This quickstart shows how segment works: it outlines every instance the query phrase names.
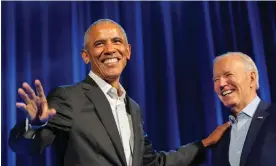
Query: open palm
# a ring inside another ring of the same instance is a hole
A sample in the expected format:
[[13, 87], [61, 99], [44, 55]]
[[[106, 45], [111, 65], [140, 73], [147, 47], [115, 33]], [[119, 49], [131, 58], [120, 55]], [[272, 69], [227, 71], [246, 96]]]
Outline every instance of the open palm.
[[54, 109], [49, 109], [48, 106], [47, 100], [45, 96], [43, 88], [41, 83], [39, 80], [35, 80], [35, 84], [36, 92], [32, 89], [28, 83], [24, 82], [22, 86], [24, 88], [20, 88], [19, 87], [18, 92], [20, 96], [24, 101], [24, 103], [20, 102], [16, 102], [16, 106], [17, 108], [21, 108], [23, 110], [27, 113], [28, 117], [32, 124], [42, 124], [46, 122], [50, 119], [56, 114], [56, 110]]

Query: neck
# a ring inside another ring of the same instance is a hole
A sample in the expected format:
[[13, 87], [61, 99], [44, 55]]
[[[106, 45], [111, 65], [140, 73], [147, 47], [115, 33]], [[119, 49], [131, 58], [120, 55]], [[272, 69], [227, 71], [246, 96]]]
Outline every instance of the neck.
[[104, 80], [118, 91], [117, 92], [118, 96], [120, 96], [124, 93], [123, 92], [120, 87], [120, 85], [119, 78], [117, 79], [112, 81], [108, 80]]
[[256, 92], [250, 95], [248, 95], [249, 97], [248, 96], [247, 100], [242, 101], [238, 104], [232, 107], [231, 110], [236, 118], [237, 116], [250, 102], [257, 96]]
[[118, 91], [120, 90], [120, 85], [119, 87], [120, 83], [120, 76], [113, 77], [109, 77], [104, 74], [103, 72], [99, 71], [100, 72], [95, 71], [92, 69], [90, 70], [99, 77], [105, 81], [113, 87]]
[[106, 82], [116, 89], [117, 89], [117, 92], [120, 88], [120, 87], [119, 84], [120, 86], [119, 79], [112, 80], [106, 79], [104, 79]]

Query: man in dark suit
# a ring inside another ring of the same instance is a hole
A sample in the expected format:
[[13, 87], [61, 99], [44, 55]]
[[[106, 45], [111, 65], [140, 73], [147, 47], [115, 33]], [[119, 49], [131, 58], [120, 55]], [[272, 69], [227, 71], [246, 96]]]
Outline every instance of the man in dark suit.
[[226, 107], [230, 108], [232, 114], [229, 117], [231, 123], [231, 127], [227, 129], [223, 136], [213, 148], [213, 166], [276, 166], [276, 157], [275, 153], [276, 149], [276, 109], [275, 105], [267, 103], [259, 98], [256, 91], [259, 87], [259, 79], [258, 70], [252, 59], [248, 56], [239, 52], [230, 52], [228, 53], [217, 57], [214, 62], [213, 75], [214, 73], [214, 85], [215, 91], [222, 102]]
[[17, 124], [12, 130], [10, 134], [9, 144], [12, 150], [19, 153], [36, 154], [41, 153], [48, 145], [52, 145], [57, 156], [57, 165], [72, 166], [109, 166], [114, 165], [119, 166], [164, 165], [186, 165], [200, 161], [205, 148], [219, 140], [223, 133], [230, 125], [226, 123], [220, 126], [205, 139], [188, 144], [173, 152], [155, 152], [151, 143], [144, 134], [140, 110], [139, 105], [128, 96], [119, 81], [121, 73], [125, 67], [131, 55], [131, 48], [128, 43], [126, 34], [122, 27], [114, 21], [105, 19], [98, 21], [91, 25], [85, 34], [84, 49], [82, 52], [82, 58], [86, 64], [91, 63], [91, 70], [88, 76], [81, 82], [74, 85], [58, 87], [51, 91], [46, 100], [40, 80], [35, 81], [37, 96], [31, 87], [27, 83], [23, 83], [23, 88], [19, 88], [18, 92], [25, 103], [16, 103], [17, 107], [25, 110], [28, 116], [25, 122], [21, 124]]

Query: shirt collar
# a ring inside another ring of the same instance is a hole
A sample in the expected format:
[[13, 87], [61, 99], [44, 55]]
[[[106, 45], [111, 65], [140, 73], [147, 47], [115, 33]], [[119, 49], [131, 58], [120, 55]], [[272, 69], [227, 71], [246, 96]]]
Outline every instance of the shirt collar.
[[[256, 110], [260, 101], [260, 99], [257, 95], [247, 106], [243, 109], [242, 110], [238, 115], [239, 116], [243, 114], [251, 118], [253, 117]], [[231, 124], [231, 125], [238, 122], [237, 121], [234, 117], [235, 116], [231, 115], [229, 116], [229, 120]]]
[[[111, 95], [109, 94], [114, 94], [115, 91], [117, 95], [117, 90], [101, 78], [100, 77], [90, 70], [89, 75], [96, 83], [104, 93], [105, 94]], [[123, 88], [121, 84], [119, 84], [120, 88], [120, 90], [123, 92], [122, 95], [118, 98], [125, 99], [126, 92], [124, 88]]]
[[248, 116], [252, 118], [257, 108], [260, 101], [260, 99], [257, 95], [242, 111], [241, 112], [246, 114]]

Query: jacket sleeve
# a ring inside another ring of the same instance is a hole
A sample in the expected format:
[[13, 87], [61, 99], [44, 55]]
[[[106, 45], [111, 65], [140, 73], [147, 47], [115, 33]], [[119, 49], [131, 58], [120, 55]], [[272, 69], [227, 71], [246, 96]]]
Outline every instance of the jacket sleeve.
[[144, 146], [143, 165], [146, 166], [185, 166], [189, 165], [198, 164], [204, 161], [205, 159], [205, 148], [200, 140], [183, 146], [174, 151], [166, 152], [162, 152], [164, 151], [157, 152], [153, 149], [152, 144], [148, 139], [149, 138], [145, 138]]
[[38, 129], [31, 129], [31, 128], [26, 131], [26, 126], [25, 122], [18, 123], [14, 127], [10, 132], [9, 139], [9, 146], [14, 152], [18, 153], [22, 153], [30, 155], [41, 154], [47, 146], [53, 144], [54, 140], [61, 135], [63, 135], [62, 133], [68, 132], [71, 128], [71, 123], [72, 111], [71, 102], [66, 94], [65, 88], [60, 87], [51, 91], [47, 97], [47, 101], [49, 105], [49, 108], [53, 108], [56, 109], [57, 113], [46, 125]]

